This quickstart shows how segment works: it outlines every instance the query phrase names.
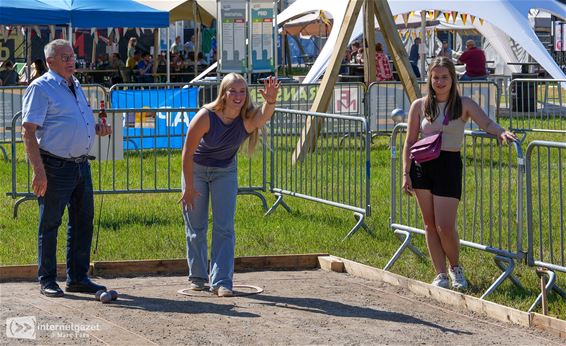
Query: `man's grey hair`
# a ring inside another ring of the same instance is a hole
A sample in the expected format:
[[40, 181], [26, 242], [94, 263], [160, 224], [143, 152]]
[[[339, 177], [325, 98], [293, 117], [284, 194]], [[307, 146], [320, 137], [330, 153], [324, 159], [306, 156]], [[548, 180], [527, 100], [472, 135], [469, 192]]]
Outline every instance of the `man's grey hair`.
[[466, 43], [466, 45], [472, 45], [470, 46], [475, 47], [475, 41], [470, 39], [471, 40], [467, 40]]
[[46, 59], [55, 57], [56, 53], [56, 48], [58, 47], [62, 47], [67, 46], [72, 48], [72, 46], [70, 42], [66, 40], [62, 39], [57, 39], [48, 43], [44, 48], [44, 54]]

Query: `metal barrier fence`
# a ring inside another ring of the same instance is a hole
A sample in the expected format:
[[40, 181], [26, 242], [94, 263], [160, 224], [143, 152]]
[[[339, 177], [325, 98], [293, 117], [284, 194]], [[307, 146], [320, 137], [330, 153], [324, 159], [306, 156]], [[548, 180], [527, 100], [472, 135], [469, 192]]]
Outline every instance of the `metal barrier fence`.
[[[461, 245], [481, 250], [495, 255], [495, 263], [503, 272], [482, 296], [482, 299], [494, 291], [506, 278], [510, 278], [513, 283], [521, 287], [520, 282], [512, 274], [516, 261], [523, 258], [523, 181], [524, 167], [522, 150], [518, 141], [508, 146], [500, 146], [496, 138], [483, 132], [466, 130], [462, 151], [463, 171], [463, 189], [458, 214], [457, 224]], [[412, 234], [425, 234], [416, 199], [405, 196], [402, 189], [402, 154], [406, 124], [398, 124], [393, 131], [391, 139], [391, 161], [390, 188], [391, 194], [390, 227], [399, 238], [404, 238], [400, 247], [386, 265], [385, 270], [389, 270], [407, 247], [420, 257], [425, 256], [411, 244]]]
[[[531, 266], [543, 267], [548, 270], [537, 270], [538, 276], [547, 275], [549, 280], [545, 287], [546, 291], [553, 290], [566, 299], [566, 292], [557, 286], [555, 271], [566, 273], [565, 246], [566, 216], [566, 181], [564, 174], [566, 163], [566, 142], [537, 141], [530, 142], [526, 151], [526, 179], [527, 235], [528, 239], [527, 264]], [[529, 311], [535, 309], [542, 299], [542, 292], [536, 299]]]
[[[0, 149], [3, 153], [5, 158], [7, 158], [7, 154], [2, 145], [11, 143], [12, 119], [14, 115], [22, 110], [23, 97], [27, 86], [13, 86], [8, 87], [0, 87]], [[101, 99], [102, 100], [108, 101], [108, 96], [106, 90], [103, 86], [95, 84], [83, 85], [82, 88], [88, 102], [92, 108], [98, 108]], [[14, 124], [16, 131], [16, 140], [21, 142], [21, 122], [17, 122]]]
[[[184, 128], [179, 132], [173, 132], [167, 127], [164, 132], [159, 130], [159, 125], [149, 120], [161, 116], [169, 119], [179, 112], [181, 119], [185, 116], [185, 109], [107, 109], [108, 122], [113, 128], [113, 135], [109, 137], [98, 137], [92, 152], [97, 158], [92, 164], [93, 187], [96, 194], [168, 193], [181, 191], [181, 149], [174, 143], [183, 141], [186, 134]], [[266, 191], [265, 133], [262, 140], [258, 145], [255, 155], [251, 159], [242, 153], [238, 154], [239, 176], [239, 194], [248, 194], [256, 196], [261, 200], [264, 210], [267, 210], [267, 203], [260, 191]], [[14, 206], [14, 217], [17, 217], [18, 206], [25, 201], [35, 199], [31, 185], [33, 173], [28, 161], [23, 168], [18, 162], [18, 153], [22, 153], [23, 145], [18, 149], [16, 141], [16, 129], [12, 126], [12, 191], [6, 194], [17, 200]], [[251, 169], [252, 163], [263, 166], [263, 176], [254, 176]], [[131, 112], [143, 114], [147, 116], [136, 116], [136, 121], [129, 123], [123, 119]], [[132, 141], [142, 145], [137, 149], [124, 151], [124, 145]], [[12, 119], [12, 125], [21, 120], [21, 111]], [[158, 147], [158, 143], [165, 144]]]
[[508, 109], [510, 102], [510, 96], [508, 92], [510, 83], [513, 77], [509, 75], [489, 75], [487, 80], [496, 84], [498, 89], [500, 92], [500, 96], [499, 101], [500, 109], [504, 108]]
[[[391, 118], [391, 114], [394, 109], [400, 108], [408, 115], [410, 104], [409, 100], [400, 82], [376, 82], [371, 84], [368, 90], [366, 98], [366, 114], [369, 114], [370, 132], [385, 132], [390, 133], [394, 128], [396, 123]], [[469, 97], [476, 101], [488, 116], [492, 119], [496, 119], [499, 109], [499, 100], [500, 92], [496, 83], [489, 81], [467, 81], [458, 83], [461, 95]], [[425, 82], [418, 82], [423, 94], [427, 94]], [[470, 120], [468, 128], [472, 130], [478, 127]]]
[[[219, 82], [197, 82], [195, 83], [161, 83], [139, 84], [115, 84], [110, 90], [114, 108], [126, 108], [125, 104], [141, 104], [149, 102], [162, 103], [172, 107], [181, 104], [192, 109], [199, 109], [207, 103], [214, 101], [218, 94]], [[365, 85], [361, 83], [337, 83], [334, 88], [333, 96], [327, 113], [347, 115], [364, 115], [363, 105], [365, 93]], [[319, 84], [296, 84], [286, 83], [281, 85], [277, 99], [276, 107], [295, 110], [308, 111], [312, 105], [318, 91]], [[254, 103], [262, 103], [263, 99], [259, 91], [264, 88], [263, 84], [254, 84], [249, 86], [250, 97]], [[180, 90], [184, 88], [194, 88], [198, 90], [198, 97], [195, 102], [196, 95], [189, 93], [170, 93], [166, 91]], [[113, 97], [112, 92], [139, 91], [147, 91], [143, 93], [130, 93], [121, 97]]]
[[566, 133], [566, 80], [548, 79], [513, 79], [509, 85], [509, 93], [510, 97], [509, 112], [510, 129], [516, 131], [551, 132]]
[[[370, 139], [366, 121], [363, 117], [358, 117], [279, 109], [277, 109], [271, 121], [270, 144], [271, 160], [270, 189], [278, 198], [267, 214], [271, 213], [281, 204], [287, 211], [291, 211], [282, 199], [284, 195], [297, 197], [353, 211], [357, 222], [347, 235], [348, 238], [361, 227], [370, 232], [364, 221], [365, 216], [370, 214]], [[299, 155], [297, 148], [302, 137], [311, 143], [311, 151], [305, 150]], [[310, 137], [303, 134], [307, 126], [313, 126], [318, 123], [319, 131], [312, 130]]]

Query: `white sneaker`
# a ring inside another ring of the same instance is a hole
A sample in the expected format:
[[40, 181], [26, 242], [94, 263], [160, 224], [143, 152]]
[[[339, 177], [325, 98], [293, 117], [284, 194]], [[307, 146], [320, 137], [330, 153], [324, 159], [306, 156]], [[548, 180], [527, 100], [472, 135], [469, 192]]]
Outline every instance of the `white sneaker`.
[[439, 273], [432, 282], [431, 284], [434, 286], [445, 288], [448, 288], [449, 286], [448, 276], [444, 273]]
[[220, 297], [232, 297], [233, 295], [233, 291], [225, 287], [221, 286], [220, 287], [212, 288], [211, 291], [212, 293], [217, 295]]
[[202, 291], [206, 289], [206, 283], [202, 280], [192, 279], [194, 280], [189, 280], [189, 287], [191, 290], [198, 291]]
[[459, 266], [456, 266], [449, 269], [449, 273], [452, 285], [452, 287], [456, 290], [464, 290], [468, 288], [468, 283], [464, 275], [463, 269]]

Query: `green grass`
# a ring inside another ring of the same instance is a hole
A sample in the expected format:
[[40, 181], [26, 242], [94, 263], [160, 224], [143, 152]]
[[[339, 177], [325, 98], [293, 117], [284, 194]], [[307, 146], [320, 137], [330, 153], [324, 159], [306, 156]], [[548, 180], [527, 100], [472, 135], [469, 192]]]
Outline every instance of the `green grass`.
[[[383, 268], [400, 243], [389, 228], [389, 174], [390, 157], [387, 138], [377, 137], [371, 148], [371, 216], [365, 221], [374, 232], [373, 236], [361, 230], [347, 241], [341, 241], [355, 223], [352, 212], [291, 197], [285, 197], [286, 203], [293, 209], [290, 214], [280, 207], [270, 216], [264, 217], [259, 198], [252, 196], [239, 196], [236, 217], [236, 256], [291, 254], [325, 252], [377, 267]], [[92, 256], [92, 261], [109, 260], [185, 258], [185, 235], [178, 201], [179, 193], [105, 195], [102, 213], [98, 214], [102, 196], [95, 196], [95, 232], [100, 218], [100, 235], [97, 253]], [[38, 208], [35, 201], [25, 202], [20, 206], [18, 219], [11, 216], [14, 200], [5, 195], [0, 198], [0, 265], [36, 263], [37, 221]], [[178, 188], [180, 177], [180, 153], [176, 151], [143, 154], [146, 166], [140, 179], [139, 156], [134, 153], [129, 154], [132, 173], [127, 185], [123, 163], [117, 164], [115, 172], [117, 188], [139, 189], [141, 181], [145, 187], [165, 188], [169, 185]], [[508, 280], [490, 296], [489, 300], [526, 311], [539, 292], [539, 281], [533, 269], [519, 263], [515, 273], [525, 286], [525, 290], [516, 289]], [[468, 293], [479, 297], [500, 273], [493, 261], [493, 255], [463, 247], [461, 257], [472, 287]], [[430, 282], [435, 274], [429, 259], [422, 261], [407, 250], [393, 267], [392, 271], [421, 281]], [[566, 302], [552, 293], [549, 297], [549, 314], [566, 320]], [[5, 193], [11, 189], [11, 167], [9, 162], [0, 161], [0, 190]], [[22, 146], [18, 145], [18, 178], [20, 191], [28, 181]], [[261, 183], [261, 161], [258, 153], [252, 161], [253, 185]], [[65, 234], [61, 227], [58, 248], [58, 261], [65, 263]], [[564, 135], [528, 134], [527, 142], [536, 138], [564, 141]], [[246, 181], [248, 162], [243, 157], [240, 161], [240, 182]], [[106, 189], [112, 170], [109, 165], [100, 179]], [[417, 236], [414, 244], [422, 250], [426, 251], [423, 237]], [[98, 163], [93, 163], [95, 190], [98, 186]], [[474, 185], [473, 174], [469, 171], [466, 177], [469, 189]], [[559, 285], [566, 289], [566, 275], [559, 273]], [[271, 205], [276, 198], [269, 193], [263, 194]], [[152, 173], [154, 165], [159, 168], [156, 175]], [[489, 162], [484, 169], [485, 176], [489, 171]], [[171, 174], [167, 173], [167, 165], [171, 166]], [[484, 198], [490, 191], [483, 191]]]

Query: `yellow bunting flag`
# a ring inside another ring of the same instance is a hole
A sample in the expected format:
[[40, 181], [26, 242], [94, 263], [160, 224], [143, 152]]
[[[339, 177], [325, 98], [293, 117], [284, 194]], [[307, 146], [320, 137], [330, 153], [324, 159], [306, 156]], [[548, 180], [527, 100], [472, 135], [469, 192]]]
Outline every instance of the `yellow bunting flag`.
[[480, 18], [479, 20], [481, 25], [483, 25], [484, 21], [484, 19]]
[[444, 12], [444, 15], [446, 22], [449, 22], [450, 17], [450, 13], [448, 12]]
[[453, 22], [454, 24], [457, 18], [458, 14], [458, 12], [456, 11], [452, 11], [452, 16]]
[[475, 24], [474, 23], [476, 17], [474, 15], [470, 15], [470, 18], [471, 24]]
[[433, 19], [434, 20], [438, 18], [442, 12], [439, 10], [434, 10], [434, 14]]
[[466, 24], [467, 18], [467, 14], [461, 14], [460, 16], [462, 21], [465, 26]]
[[405, 26], [407, 26], [409, 18], [409, 13], [405, 13], [402, 15]]

